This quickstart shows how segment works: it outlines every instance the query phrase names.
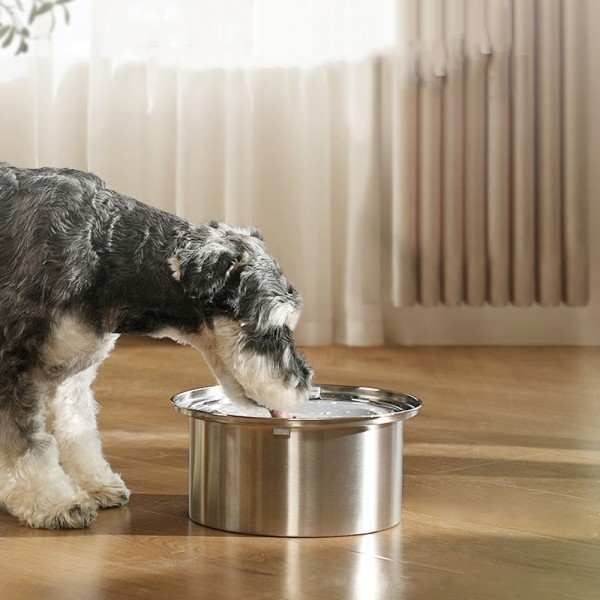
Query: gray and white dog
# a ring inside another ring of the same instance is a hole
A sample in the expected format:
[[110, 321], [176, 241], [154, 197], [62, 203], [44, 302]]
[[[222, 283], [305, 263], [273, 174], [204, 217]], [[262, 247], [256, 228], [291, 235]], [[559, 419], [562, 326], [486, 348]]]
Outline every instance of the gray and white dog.
[[301, 299], [266, 249], [258, 231], [234, 228], [213, 222], [198, 226], [113, 191], [95, 175], [67, 169], [19, 169], [0, 162], [0, 504], [28, 526], [44, 528], [85, 528], [95, 517], [97, 509], [126, 504], [131, 493], [103, 457], [96, 421], [97, 407], [90, 387], [100, 362], [106, 358], [121, 332], [169, 337], [199, 349], [229, 397], [236, 402], [264, 406], [279, 417], [307, 398], [313, 371], [295, 348], [292, 333], [298, 319]]

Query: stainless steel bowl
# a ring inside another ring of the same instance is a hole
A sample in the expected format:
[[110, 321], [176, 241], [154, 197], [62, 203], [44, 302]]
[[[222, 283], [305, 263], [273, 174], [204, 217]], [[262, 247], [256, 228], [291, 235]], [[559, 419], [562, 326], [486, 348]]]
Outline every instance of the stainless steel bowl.
[[189, 515], [193, 521], [209, 527], [239, 533], [278, 536], [310, 537], [351, 535], [376, 531], [397, 525], [401, 517], [403, 421], [416, 415], [423, 403], [413, 396], [374, 388], [322, 385], [312, 389], [311, 398], [287, 419], [272, 419], [266, 409], [240, 409], [226, 398], [219, 386], [190, 390], [174, 396], [171, 401], [179, 412], [190, 417], [190, 448]]

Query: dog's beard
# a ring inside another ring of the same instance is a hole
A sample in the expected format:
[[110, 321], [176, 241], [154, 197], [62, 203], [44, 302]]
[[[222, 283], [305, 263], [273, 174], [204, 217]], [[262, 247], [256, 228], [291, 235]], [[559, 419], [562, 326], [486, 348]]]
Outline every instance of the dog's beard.
[[[200, 350], [213, 373], [220, 383], [226, 395], [239, 406], [255, 412], [258, 407], [265, 407], [275, 418], [288, 418], [294, 407], [308, 399], [308, 384], [300, 370], [301, 360], [297, 354], [288, 348], [281, 348], [275, 356], [246, 347], [241, 343], [242, 327], [238, 322], [224, 317], [215, 317], [212, 328], [204, 328], [200, 334], [189, 338], [189, 342]], [[291, 367], [282, 370], [282, 365], [285, 360], [298, 362], [298, 374]], [[305, 374], [310, 376], [310, 370]]]

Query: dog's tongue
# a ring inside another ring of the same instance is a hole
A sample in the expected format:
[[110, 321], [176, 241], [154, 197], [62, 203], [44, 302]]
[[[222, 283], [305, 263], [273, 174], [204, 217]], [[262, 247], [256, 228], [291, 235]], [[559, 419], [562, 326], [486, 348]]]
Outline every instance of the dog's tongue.
[[270, 413], [272, 418], [290, 418], [290, 413], [286, 412], [288, 411], [272, 410], [270, 408]]

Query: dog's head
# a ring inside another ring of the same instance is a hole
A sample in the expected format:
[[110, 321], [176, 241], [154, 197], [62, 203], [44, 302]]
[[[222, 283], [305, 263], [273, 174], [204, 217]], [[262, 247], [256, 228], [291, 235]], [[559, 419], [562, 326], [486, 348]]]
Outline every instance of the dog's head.
[[168, 260], [173, 278], [179, 281], [185, 293], [197, 306], [203, 317], [203, 329], [191, 342], [200, 349], [228, 396], [234, 401], [243, 402], [250, 400], [271, 410], [287, 411], [307, 399], [313, 371], [294, 345], [293, 332], [298, 321], [302, 302], [299, 294], [282, 273], [280, 267], [268, 252], [259, 231], [234, 228], [221, 224], [211, 223], [198, 229], [203, 239], [182, 248]]

